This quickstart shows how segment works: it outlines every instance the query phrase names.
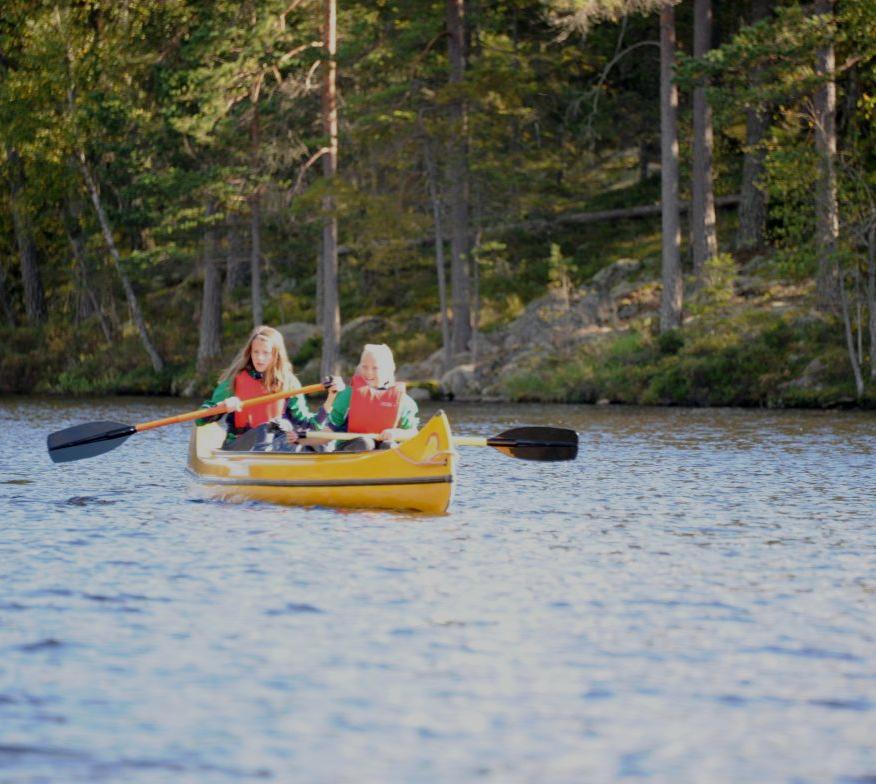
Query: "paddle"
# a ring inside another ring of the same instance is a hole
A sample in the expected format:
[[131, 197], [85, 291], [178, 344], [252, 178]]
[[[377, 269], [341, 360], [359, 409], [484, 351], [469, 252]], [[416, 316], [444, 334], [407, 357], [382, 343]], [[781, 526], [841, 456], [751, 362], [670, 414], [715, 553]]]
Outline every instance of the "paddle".
[[[509, 429], [493, 437], [453, 436], [454, 446], [488, 446], [496, 449], [506, 455], [520, 459], [536, 461], [555, 461], [574, 460], [578, 450], [578, 437], [576, 432], [571, 429], [541, 426], [528, 426]], [[378, 440], [378, 434], [348, 433], [333, 433], [329, 431], [302, 431], [299, 436], [314, 440], [351, 440], [361, 437], [366, 437]]]
[[494, 437], [454, 437], [454, 446], [488, 446], [496, 449], [506, 455], [520, 459], [538, 461], [556, 461], [575, 460], [578, 450], [578, 437], [576, 432], [570, 429], [544, 426], [525, 426], [506, 430]]
[[[112, 450], [119, 446], [132, 435], [167, 425], [185, 422], [226, 413], [225, 405], [221, 404], [216, 406], [149, 422], [131, 425], [108, 421], [100, 421], [81, 424], [51, 433], [47, 439], [47, 446], [51, 460], [56, 463], [73, 461], [96, 456]], [[309, 394], [325, 390], [325, 384], [317, 383], [298, 389], [282, 391], [242, 401], [242, 408], [304, 394]]]

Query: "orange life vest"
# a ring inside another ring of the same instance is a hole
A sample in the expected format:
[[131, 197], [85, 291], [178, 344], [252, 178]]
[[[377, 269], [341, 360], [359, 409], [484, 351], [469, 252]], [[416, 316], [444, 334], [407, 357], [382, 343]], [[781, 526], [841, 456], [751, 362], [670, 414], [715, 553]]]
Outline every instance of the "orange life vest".
[[[286, 404], [285, 398], [273, 402], [257, 405], [234, 413], [234, 428], [239, 431], [256, 427], [274, 418], [282, 415]], [[244, 369], [234, 379], [234, 395], [243, 400], [270, 394], [260, 379], [253, 378], [248, 371]]]
[[382, 389], [371, 388], [361, 376], [357, 375], [350, 380], [352, 391], [348, 416], [348, 431], [356, 433], [379, 433], [386, 429], [395, 427], [399, 417], [401, 401], [405, 394], [405, 384], [397, 383]]

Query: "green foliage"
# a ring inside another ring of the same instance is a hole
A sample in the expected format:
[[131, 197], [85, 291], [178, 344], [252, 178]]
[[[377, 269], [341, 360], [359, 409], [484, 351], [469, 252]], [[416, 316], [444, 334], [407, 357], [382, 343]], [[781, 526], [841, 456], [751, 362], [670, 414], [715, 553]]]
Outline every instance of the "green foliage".
[[46, 357], [41, 347], [44, 333], [41, 329], [28, 327], [15, 329], [0, 328], [0, 336], [4, 349], [0, 354], [0, 393], [23, 393], [33, 389], [43, 375], [53, 367], [52, 357]]
[[392, 345], [397, 364], [416, 361], [430, 355], [440, 347], [441, 343], [440, 328], [422, 328], [407, 334], [396, 334], [388, 341]]
[[[510, 377], [501, 390], [512, 399], [588, 403], [606, 400], [616, 403], [655, 405], [720, 406], [837, 406], [854, 399], [854, 391], [848, 371], [848, 361], [835, 324], [827, 320], [742, 309], [735, 312], [692, 322], [681, 330], [667, 332], [654, 339], [646, 333], [631, 331], [582, 346], [575, 354], [561, 359], [550, 357]], [[822, 367], [818, 383], [802, 384], [795, 381], [816, 357]], [[876, 397], [865, 398], [864, 405], [876, 405]]]
[[86, 366], [63, 371], [50, 383], [44, 382], [36, 387], [39, 392], [69, 395], [164, 395], [169, 393], [171, 376], [167, 374], [157, 374], [150, 368], [140, 366], [127, 371], [114, 368], [90, 368]]
[[322, 339], [321, 335], [314, 335], [306, 340], [293, 358], [292, 357], [293, 367], [303, 367], [321, 353], [322, 343]]
[[791, 105], [811, 94], [824, 80], [816, 73], [814, 52], [827, 44], [836, 41], [844, 27], [829, 14], [810, 14], [799, 3], [777, 6], [772, 19], [744, 26], [728, 41], [710, 51], [700, 61], [680, 54], [677, 69], [679, 85], [688, 90], [708, 76], [717, 86], [711, 90], [710, 99], [719, 112], [719, 119], [726, 122], [727, 118], [723, 113], [734, 113], [741, 106], [768, 106], [780, 103]]
[[724, 307], [730, 303], [734, 294], [734, 282], [737, 272], [735, 259], [730, 253], [723, 253], [707, 259], [704, 265], [701, 284], [688, 303], [687, 312], [692, 315], [704, 315]]
[[[325, 144], [319, 108], [321, 6], [318, 2], [155, 0], [74, 4], [9, 1], [0, 22], [0, 134], [25, 167], [19, 203], [32, 229], [51, 312], [44, 330], [1, 330], [0, 387], [5, 390], [37, 389], [62, 393], [155, 392], [209, 384], [194, 372], [207, 229], [211, 229], [216, 261], [249, 265], [251, 212], [259, 204], [264, 316], [271, 324], [315, 319], [316, 268], [325, 198], [331, 194], [340, 226], [342, 319], [379, 315], [387, 326], [372, 339], [390, 341], [400, 362], [422, 359], [440, 346], [434, 248], [433, 189], [444, 219], [445, 256], [449, 256], [448, 151], [463, 129], [446, 107], [464, 100], [480, 330], [496, 331], [551, 287], [574, 301], [574, 291], [619, 257], [644, 260], [643, 276], [659, 277], [660, 218], [576, 224], [569, 214], [657, 203], [660, 199], [657, 55], [655, 2], [570, 3], [511, 0], [468, 7], [470, 54], [463, 82], [449, 85], [444, 4], [433, 0], [353, 2], [340, 8], [341, 169], [337, 180], [324, 179], [318, 153]], [[870, 3], [837, 3], [834, 19], [815, 16], [798, 3], [779, 3], [769, 21], [746, 26], [735, 4], [716, 5], [721, 45], [700, 61], [684, 57], [676, 73], [684, 94], [707, 75], [716, 119], [716, 193], [737, 194], [745, 144], [745, 111], [758, 106], [770, 119], [763, 186], [769, 196], [769, 242], [758, 268], [768, 300], [771, 278], [792, 279], [805, 289], [814, 272], [814, 192], [818, 164], [813, 142], [811, 94], [824, 80], [814, 71], [818, 47], [834, 44], [838, 62], [840, 259], [850, 281], [866, 270], [868, 228], [876, 221], [876, 17]], [[682, 330], [654, 338], [645, 326], [523, 370], [508, 386], [519, 398], [674, 403], [803, 401], [809, 393], [781, 385], [801, 369], [795, 357], [834, 356], [837, 323], [809, 327], [746, 310], [733, 291], [737, 262], [724, 252], [709, 262], [701, 288], [684, 304], [691, 321]], [[81, 153], [95, 174], [113, 235], [155, 341], [173, 369], [167, 377], [148, 373], [77, 162]], [[0, 263], [13, 318], [22, 320], [25, 304], [7, 186], [0, 190]], [[247, 276], [223, 294], [223, 357], [237, 347], [251, 326]], [[849, 371], [840, 351], [829, 363], [824, 389], [840, 389]], [[588, 36], [561, 37], [560, 17], [577, 10]], [[677, 5], [681, 49], [689, 48], [690, 4]], [[294, 359], [302, 367], [320, 352], [319, 340], [308, 342]], [[720, 213], [721, 250], [728, 248], [734, 216]], [[688, 116], [682, 113], [682, 166], [690, 157]], [[113, 336], [109, 346], [94, 314], [95, 302]], [[82, 259], [73, 259], [69, 234], [82, 242]]]
[[816, 186], [818, 162], [811, 137], [800, 137], [798, 122], [791, 120], [774, 128], [768, 147], [765, 163], [768, 179], [766, 188], [771, 200], [772, 234], [780, 250], [780, 264], [783, 273], [800, 278], [812, 274], [814, 267], [815, 210], [812, 195]]
[[684, 345], [684, 337], [680, 329], [671, 329], [660, 333], [657, 339], [657, 345], [659, 350], [662, 355], [673, 355], [678, 353]]

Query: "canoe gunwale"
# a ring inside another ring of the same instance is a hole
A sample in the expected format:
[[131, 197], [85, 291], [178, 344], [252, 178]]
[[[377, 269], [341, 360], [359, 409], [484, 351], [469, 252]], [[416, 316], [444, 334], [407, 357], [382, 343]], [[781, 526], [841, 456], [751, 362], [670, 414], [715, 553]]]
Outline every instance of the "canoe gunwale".
[[251, 479], [247, 478], [223, 477], [206, 477], [188, 468], [188, 473], [196, 479], [199, 483], [207, 485], [285, 487], [341, 487], [396, 486], [405, 485], [453, 483], [453, 475], [445, 475], [433, 477], [417, 477], [378, 479], [331, 479], [318, 481], [314, 480]]
[[[218, 459], [225, 463], [248, 462], [263, 463], [276, 461], [293, 463], [297, 461], [305, 462], [310, 461], [316, 465], [321, 462], [341, 461], [346, 460], [352, 462], [363, 456], [371, 456], [380, 455], [383, 451], [357, 452], [328, 452], [324, 453], [304, 452], [297, 453], [289, 452], [237, 452], [230, 450], [216, 449], [206, 459], [214, 460]], [[442, 453], [437, 460], [425, 462], [427, 466], [438, 465], [438, 466], [447, 464], [446, 454]]]

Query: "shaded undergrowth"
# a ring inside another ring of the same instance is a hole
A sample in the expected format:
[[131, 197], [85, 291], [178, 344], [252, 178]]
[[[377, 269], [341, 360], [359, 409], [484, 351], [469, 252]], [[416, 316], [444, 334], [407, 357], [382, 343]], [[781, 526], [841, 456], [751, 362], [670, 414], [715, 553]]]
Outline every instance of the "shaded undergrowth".
[[583, 344], [564, 354], [543, 358], [540, 362], [509, 377], [502, 390], [511, 400], [580, 403], [604, 402], [649, 405], [791, 407], [876, 406], [876, 396], [872, 392], [857, 402], [846, 349], [839, 340], [841, 333], [834, 320], [809, 313], [783, 312], [749, 306], [693, 318], [680, 329], [657, 335], [646, 329], [630, 329]]

